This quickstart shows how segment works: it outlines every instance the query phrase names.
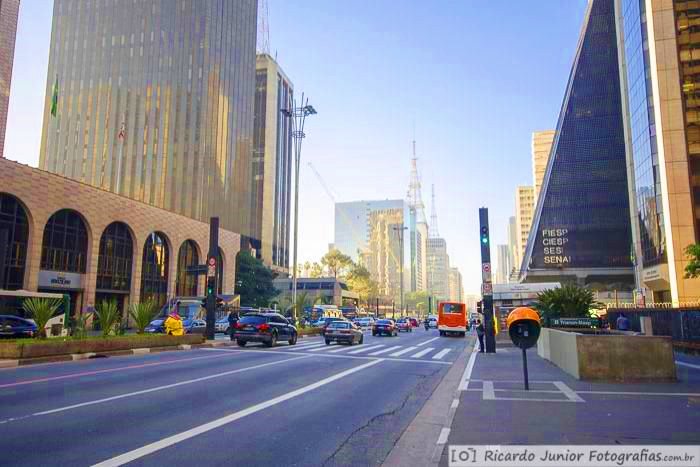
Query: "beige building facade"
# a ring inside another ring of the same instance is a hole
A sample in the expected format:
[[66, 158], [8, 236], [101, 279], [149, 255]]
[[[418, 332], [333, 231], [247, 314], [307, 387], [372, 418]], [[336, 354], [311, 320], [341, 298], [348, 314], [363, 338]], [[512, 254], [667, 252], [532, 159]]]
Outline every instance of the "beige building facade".
[[547, 166], [556, 130], [545, 130], [532, 132], [532, 142], [531, 146], [532, 158], [532, 163], [534, 190], [534, 198], [536, 203], [538, 198]]
[[516, 213], [516, 248], [517, 248], [515, 261], [516, 267], [520, 267], [526, 247], [533, 219], [535, 203], [534, 190], [534, 186], [518, 186], [516, 190], [516, 197], [515, 201]]
[[[197, 279], [184, 273], [186, 266], [205, 263], [209, 245], [209, 224], [204, 223], [69, 179], [5, 159], [0, 159], [0, 229], [9, 232], [9, 254], [5, 264], [3, 289], [17, 289], [69, 293], [74, 310], [88, 311], [102, 300], [116, 300], [122, 310], [145, 299], [154, 299], [158, 305], [175, 295], [178, 289], [189, 295], [204, 296], [204, 276]], [[219, 229], [218, 293], [233, 294], [235, 279], [235, 259], [240, 247], [240, 235], [224, 229]]]
[[400, 296], [401, 274], [401, 237], [404, 225], [403, 209], [388, 209], [377, 211], [372, 211], [368, 216], [369, 238], [367, 249], [363, 255], [363, 260], [373, 280], [377, 281], [379, 294], [393, 299]]
[[4, 147], [6, 127], [8, 112], [11, 83], [17, 28], [20, 0], [0, 0], [0, 158], [4, 157]]
[[689, 259], [684, 251], [689, 245], [700, 242], [700, 84], [700, 24], [697, 20], [697, 2], [684, 0], [643, 1], [615, 0], [616, 20], [625, 123], [625, 132], [636, 279], [638, 296], [644, 296], [647, 303], [671, 303], [676, 306], [700, 301], [700, 279], [688, 279], [683, 276]]
[[463, 284], [462, 280], [462, 276], [458, 268], [454, 267], [450, 267], [448, 281], [449, 279], [449, 291], [450, 301], [462, 303], [464, 298]]

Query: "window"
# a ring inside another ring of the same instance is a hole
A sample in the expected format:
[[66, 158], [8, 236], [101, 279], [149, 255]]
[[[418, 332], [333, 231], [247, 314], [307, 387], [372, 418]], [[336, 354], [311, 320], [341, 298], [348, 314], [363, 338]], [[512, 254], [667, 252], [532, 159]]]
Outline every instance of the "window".
[[198, 254], [196, 244], [191, 240], [186, 240], [180, 247], [178, 255], [176, 287], [176, 296], [197, 296], [197, 276], [192, 274], [187, 273], [187, 268], [199, 264]]
[[114, 222], [107, 227], [101, 236], [98, 259], [97, 282], [96, 289], [106, 291], [112, 290], [129, 291], [131, 283], [131, 273], [133, 253], [133, 248], [132, 239], [127, 225], [120, 222]]
[[157, 232], [152, 232], [148, 237], [144, 246], [141, 282], [141, 301], [153, 300], [156, 306], [161, 306], [166, 303], [167, 299], [168, 284], [169, 250], [164, 234]]
[[56, 212], [48, 221], [44, 230], [42, 246], [41, 268], [45, 270], [61, 271], [77, 273], [85, 273], [86, 269], [87, 243], [87, 229], [81, 217], [76, 211], [66, 209]]
[[0, 289], [15, 290], [23, 288], [24, 275], [26, 262], [26, 257], [28, 241], [28, 226], [27, 215], [23, 207], [15, 197], [5, 194], [0, 194], [0, 231], [6, 231], [8, 236], [7, 240], [9, 249], [4, 266], [0, 263], [0, 267], [5, 267], [4, 281], [0, 285]]

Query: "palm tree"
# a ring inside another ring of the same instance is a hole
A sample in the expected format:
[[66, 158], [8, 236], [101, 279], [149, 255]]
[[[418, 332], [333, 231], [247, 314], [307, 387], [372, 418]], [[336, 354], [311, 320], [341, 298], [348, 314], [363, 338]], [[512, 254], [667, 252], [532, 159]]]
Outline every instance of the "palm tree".
[[567, 318], [586, 317], [591, 316], [591, 310], [600, 308], [601, 304], [595, 301], [594, 294], [590, 289], [572, 284], [567, 284], [559, 288], [546, 290], [538, 294], [537, 299], [534, 305], [546, 323], [551, 318], [565, 317]]
[[101, 327], [102, 335], [104, 338], [115, 331], [119, 323], [120, 317], [119, 309], [115, 300], [109, 301], [102, 301], [97, 307], [95, 314]]
[[59, 299], [52, 299], [38, 298], [29, 298], [24, 300], [22, 306], [25, 311], [29, 314], [36, 324], [38, 332], [37, 337], [42, 338], [46, 338], [46, 332], [45, 328], [48, 322], [54, 315], [63, 302]]
[[144, 334], [145, 329], [152, 320], [157, 312], [157, 309], [154, 303], [150, 300], [147, 301], [131, 305], [129, 309], [129, 314], [132, 318], [137, 329], [137, 334]]

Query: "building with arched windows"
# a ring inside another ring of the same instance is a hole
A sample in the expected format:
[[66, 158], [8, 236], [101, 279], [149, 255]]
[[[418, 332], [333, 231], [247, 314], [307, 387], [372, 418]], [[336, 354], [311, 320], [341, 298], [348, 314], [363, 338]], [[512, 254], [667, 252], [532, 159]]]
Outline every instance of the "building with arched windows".
[[[5, 260], [0, 263], [0, 289], [57, 292], [69, 293], [74, 310], [85, 311], [105, 300], [115, 300], [123, 311], [131, 304], [150, 298], [159, 304], [174, 296], [200, 296], [204, 294], [204, 278], [186, 274], [186, 267], [205, 262], [209, 247], [209, 224], [54, 174], [0, 158], [0, 240], [7, 238]], [[220, 228], [219, 234], [218, 293], [232, 294], [234, 289], [235, 258], [240, 248], [240, 235]]]

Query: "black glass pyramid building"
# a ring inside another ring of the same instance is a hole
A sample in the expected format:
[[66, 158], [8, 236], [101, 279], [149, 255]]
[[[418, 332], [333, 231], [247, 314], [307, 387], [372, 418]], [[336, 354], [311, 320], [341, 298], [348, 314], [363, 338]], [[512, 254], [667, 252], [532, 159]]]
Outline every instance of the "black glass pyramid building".
[[562, 106], [551, 151], [521, 268], [521, 281], [532, 282], [563, 279], [567, 274], [581, 282], [632, 282], [631, 251], [631, 234], [618, 59], [613, 0], [590, 0]]

